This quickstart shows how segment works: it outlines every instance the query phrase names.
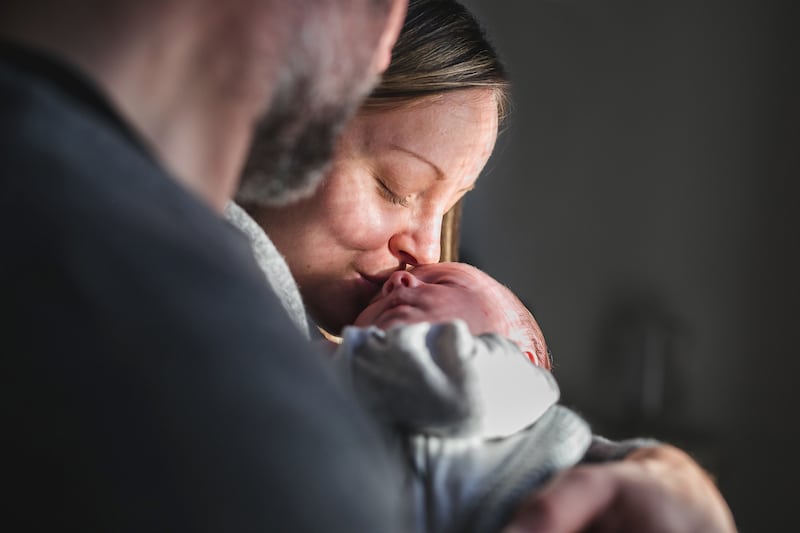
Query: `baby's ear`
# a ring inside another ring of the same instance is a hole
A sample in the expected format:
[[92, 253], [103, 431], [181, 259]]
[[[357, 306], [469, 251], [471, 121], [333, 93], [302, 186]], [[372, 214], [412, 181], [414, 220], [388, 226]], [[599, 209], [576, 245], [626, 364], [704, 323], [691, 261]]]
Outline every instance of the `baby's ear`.
[[546, 369], [544, 370], [552, 371], [552, 357], [551, 353], [549, 349], [547, 349], [545, 354], [543, 354], [538, 351], [522, 351], [526, 356], [534, 365]]
[[523, 352], [532, 363], [537, 366], [541, 366], [541, 365], [537, 357], [533, 352], [529, 351], [525, 351]]

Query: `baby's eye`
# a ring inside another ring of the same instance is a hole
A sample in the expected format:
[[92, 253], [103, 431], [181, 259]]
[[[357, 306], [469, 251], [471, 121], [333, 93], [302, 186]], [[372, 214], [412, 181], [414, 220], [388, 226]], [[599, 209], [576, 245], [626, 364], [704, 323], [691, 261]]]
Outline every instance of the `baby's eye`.
[[377, 178], [378, 188], [380, 193], [384, 198], [392, 203], [392, 204], [397, 205], [404, 207], [408, 207], [410, 199], [410, 196], [402, 197], [393, 191], [381, 180]]

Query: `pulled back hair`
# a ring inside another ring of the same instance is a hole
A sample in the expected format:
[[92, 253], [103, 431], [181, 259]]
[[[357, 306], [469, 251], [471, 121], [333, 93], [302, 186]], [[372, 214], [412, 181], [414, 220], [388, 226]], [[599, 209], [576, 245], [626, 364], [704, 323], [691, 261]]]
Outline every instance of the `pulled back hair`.
[[392, 53], [391, 63], [380, 82], [364, 104], [365, 109], [397, 106], [422, 97], [471, 88], [485, 88], [494, 90], [498, 106], [498, 114], [501, 120], [506, 116], [509, 99], [509, 86], [506, 72], [495, 50], [478, 22], [466, 8], [455, 0], [410, 0], [404, 25]]

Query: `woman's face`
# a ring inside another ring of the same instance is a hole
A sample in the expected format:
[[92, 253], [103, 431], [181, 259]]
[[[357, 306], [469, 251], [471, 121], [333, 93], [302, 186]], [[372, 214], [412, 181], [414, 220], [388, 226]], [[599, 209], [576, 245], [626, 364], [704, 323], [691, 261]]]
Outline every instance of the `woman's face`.
[[392, 272], [410, 265], [433, 263], [439, 260], [442, 217], [473, 185], [492, 152], [497, 134], [497, 108], [493, 91], [486, 89], [468, 89], [423, 99], [399, 108], [359, 113], [348, 126], [339, 140], [332, 165], [324, 182], [310, 198], [282, 207], [258, 207], [250, 211], [286, 258], [312, 316], [325, 329], [334, 332], [351, 323], [381, 288]]

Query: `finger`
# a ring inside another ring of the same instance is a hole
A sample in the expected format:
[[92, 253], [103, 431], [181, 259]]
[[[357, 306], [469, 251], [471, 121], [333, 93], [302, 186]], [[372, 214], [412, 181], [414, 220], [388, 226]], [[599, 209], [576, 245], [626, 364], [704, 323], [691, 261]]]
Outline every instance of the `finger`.
[[596, 466], [584, 466], [571, 469], [557, 476], [545, 487], [524, 504], [503, 533], [576, 533], [586, 529], [613, 504], [617, 491], [617, 477], [607, 465], [603, 473], [598, 471]]

